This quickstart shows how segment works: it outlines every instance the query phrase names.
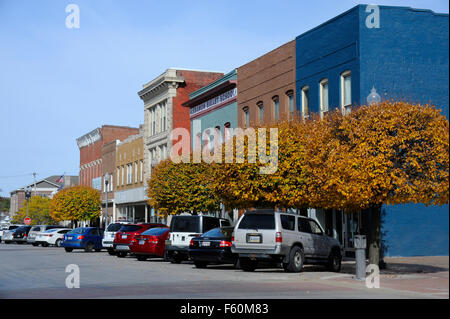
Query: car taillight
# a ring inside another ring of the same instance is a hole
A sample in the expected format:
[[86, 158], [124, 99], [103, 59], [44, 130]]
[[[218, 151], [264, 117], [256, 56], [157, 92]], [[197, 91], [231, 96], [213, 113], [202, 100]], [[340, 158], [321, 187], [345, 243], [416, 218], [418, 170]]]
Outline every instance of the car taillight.
[[86, 236], [83, 235], [81, 235], [76, 238], [79, 240], [85, 239], [83, 238]]
[[281, 232], [277, 232], [276, 235], [276, 241], [277, 243], [281, 243], [282, 241], [282, 236]]
[[189, 247], [190, 246], [194, 246], [194, 242], [192, 238], [190, 241]]
[[151, 237], [151, 243], [156, 244], [159, 242], [158, 238], [156, 237]]
[[234, 242], [234, 234], [231, 238], [231, 242]]
[[221, 241], [219, 246], [222, 247], [231, 247], [231, 242], [227, 241]]

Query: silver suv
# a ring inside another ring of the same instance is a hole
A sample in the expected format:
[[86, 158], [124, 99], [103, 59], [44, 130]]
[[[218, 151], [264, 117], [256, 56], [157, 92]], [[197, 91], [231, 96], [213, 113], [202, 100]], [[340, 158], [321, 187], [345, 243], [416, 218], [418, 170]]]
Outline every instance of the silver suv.
[[301, 272], [304, 263], [325, 263], [331, 271], [339, 272], [341, 267], [341, 247], [339, 242], [335, 239], [326, 235], [320, 225], [313, 219], [293, 214], [280, 212], [272, 210], [250, 211], [241, 216], [234, 229], [234, 235], [232, 239], [232, 252], [239, 254], [240, 267], [245, 271], [254, 271], [258, 265], [258, 261], [270, 260], [282, 263], [285, 270], [291, 272]]

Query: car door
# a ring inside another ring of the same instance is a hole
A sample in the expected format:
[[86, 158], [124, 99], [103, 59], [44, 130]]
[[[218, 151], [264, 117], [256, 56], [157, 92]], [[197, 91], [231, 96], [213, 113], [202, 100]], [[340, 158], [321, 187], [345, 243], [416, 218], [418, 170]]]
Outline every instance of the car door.
[[327, 246], [327, 239], [321, 228], [316, 221], [312, 220], [309, 220], [309, 222], [311, 230], [313, 242], [314, 255], [318, 257], [323, 258], [328, 257]]
[[302, 243], [304, 251], [304, 255], [307, 257], [311, 257], [314, 256], [313, 236], [312, 236], [310, 223], [309, 223], [308, 219], [300, 217], [297, 218], [298, 222], [298, 228], [300, 240], [301, 244]]

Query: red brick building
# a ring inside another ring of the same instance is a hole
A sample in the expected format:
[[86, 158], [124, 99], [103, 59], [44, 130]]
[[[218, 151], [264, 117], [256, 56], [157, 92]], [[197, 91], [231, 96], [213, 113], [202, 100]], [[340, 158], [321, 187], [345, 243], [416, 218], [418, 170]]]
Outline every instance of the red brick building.
[[144, 101], [144, 168], [145, 181], [149, 179], [152, 167], [162, 160], [169, 157], [172, 147], [178, 140], [169, 140], [170, 131], [176, 128], [184, 128], [190, 133], [190, 119], [189, 108], [183, 107], [183, 103], [189, 100], [189, 94], [199, 89], [223, 76], [223, 73], [219, 72], [203, 71], [169, 68], [161, 75], [144, 85], [142, 90], [138, 92], [139, 97]]
[[[102, 163], [102, 148], [107, 144], [117, 140], [122, 140], [131, 135], [138, 134], [140, 129], [136, 128], [128, 127], [123, 126], [103, 125], [102, 127], [94, 129], [94, 130], [76, 139], [80, 152], [80, 168], [79, 181], [80, 185], [93, 187], [99, 190], [102, 190], [102, 176], [107, 172], [103, 172]], [[114, 174], [114, 163], [111, 166], [110, 176]]]

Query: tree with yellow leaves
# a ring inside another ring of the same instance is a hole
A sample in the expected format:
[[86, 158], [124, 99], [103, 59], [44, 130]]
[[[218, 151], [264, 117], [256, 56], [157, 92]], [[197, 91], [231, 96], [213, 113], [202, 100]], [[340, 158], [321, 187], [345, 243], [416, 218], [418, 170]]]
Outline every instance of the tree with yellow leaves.
[[62, 190], [55, 194], [51, 201], [50, 205], [51, 215], [53, 219], [57, 221], [66, 220], [71, 220], [72, 222], [97, 219], [101, 213], [101, 203], [99, 191], [90, 187], [80, 186], [74, 186]]
[[159, 163], [153, 170], [148, 185], [148, 201], [151, 206], [155, 207], [161, 217], [178, 214], [185, 212], [190, 212], [195, 215], [200, 212], [211, 212], [219, 210], [220, 203], [217, 197], [212, 191], [210, 186], [211, 178], [211, 165], [204, 163], [174, 163], [169, 159]]
[[[378, 265], [380, 253], [381, 229], [381, 208], [383, 204], [422, 203], [426, 205], [440, 205], [449, 203], [449, 122], [436, 108], [426, 105], [414, 105], [409, 103], [384, 101], [383, 103], [360, 107], [345, 117], [335, 114], [321, 124], [314, 124], [323, 127], [319, 140], [316, 146], [311, 148], [312, 153], [318, 156], [309, 158], [307, 171], [316, 175], [312, 182], [315, 188], [312, 192], [312, 206], [327, 208], [337, 208], [353, 211], [366, 209], [370, 211], [372, 222], [369, 239], [369, 262]], [[307, 143], [308, 148], [315, 143]]]
[[[39, 196], [33, 196], [29, 199], [28, 208], [28, 217], [31, 218], [31, 225], [50, 225], [55, 223], [55, 221], [52, 217], [50, 213], [50, 198]], [[14, 215], [13, 219], [13, 223], [22, 224], [25, 217], [27, 217], [27, 203], [25, 202], [23, 207]]]

